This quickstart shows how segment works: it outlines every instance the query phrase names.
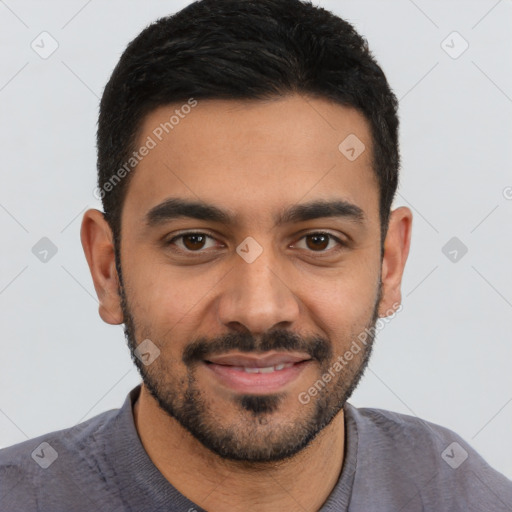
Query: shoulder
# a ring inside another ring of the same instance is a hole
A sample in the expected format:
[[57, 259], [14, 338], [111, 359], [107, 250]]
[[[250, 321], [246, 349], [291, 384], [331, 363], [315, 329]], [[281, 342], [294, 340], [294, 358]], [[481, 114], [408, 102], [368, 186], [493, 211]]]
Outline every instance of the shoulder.
[[48, 433], [16, 444], [6, 448], [0, 449], [0, 467], [15, 465], [28, 468], [48, 466], [60, 456], [55, 447], [62, 448], [62, 455], [66, 454], [71, 450], [75, 452], [91, 439], [95, 440], [97, 436], [101, 434], [105, 427], [113, 421], [120, 409], [113, 409], [102, 413], [72, 427]]
[[37, 510], [43, 500], [60, 491], [59, 488], [80, 466], [93, 464], [89, 448], [94, 444], [102, 444], [106, 439], [103, 433], [107, 426], [111, 426], [116, 420], [119, 409], [114, 409], [100, 414], [72, 427], [48, 433], [0, 450], [0, 509], [4, 512]]
[[373, 408], [359, 408], [347, 403], [349, 413], [354, 419], [358, 426], [358, 430], [371, 432], [382, 437], [382, 439], [394, 443], [397, 441], [410, 444], [409, 448], [416, 446], [422, 441], [436, 446], [440, 442], [445, 442], [453, 438], [454, 436], [459, 437], [456, 433], [447, 428], [423, 419], [419, 417], [383, 409]]
[[450, 429], [414, 416], [376, 408], [359, 408], [347, 403], [346, 410], [347, 421], [355, 423], [358, 439], [358, 468], [375, 482], [380, 482], [386, 489], [400, 488], [399, 493], [418, 501], [422, 506], [431, 503], [440, 510], [473, 510], [477, 510], [485, 505], [487, 511], [501, 511], [512, 510], [512, 481], [489, 466], [482, 456], [459, 435]]

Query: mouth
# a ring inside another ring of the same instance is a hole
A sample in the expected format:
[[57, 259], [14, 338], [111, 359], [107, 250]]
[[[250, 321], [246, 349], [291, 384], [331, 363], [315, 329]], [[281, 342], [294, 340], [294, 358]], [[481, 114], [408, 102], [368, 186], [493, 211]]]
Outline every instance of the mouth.
[[203, 361], [205, 368], [218, 383], [234, 391], [245, 393], [261, 394], [279, 391], [286, 387], [286, 385], [297, 379], [307, 366], [314, 363], [309, 355], [301, 353], [274, 353], [262, 355], [234, 354], [227, 354], [209, 358]]

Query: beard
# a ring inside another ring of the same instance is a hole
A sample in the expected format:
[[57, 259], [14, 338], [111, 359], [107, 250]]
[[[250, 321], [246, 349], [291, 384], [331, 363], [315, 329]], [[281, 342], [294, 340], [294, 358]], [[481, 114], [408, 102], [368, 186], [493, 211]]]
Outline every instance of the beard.
[[[314, 336], [306, 338], [285, 330], [272, 330], [257, 339], [250, 333], [231, 333], [212, 339], [201, 337], [186, 345], [183, 351], [181, 361], [186, 367], [186, 374], [179, 377], [176, 366], [180, 363], [165, 356], [164, 345], [171, 340], [151, 335], [148, 326], [141, 325], [134, 319], [123, 287], [121, 273], [118, 267], [119, 291], [124, 318], [124, 331], [131, 357], [141, 376], [144, 385], [161, 409], [170, 417], [174, 419], [206, 448], [223, 459], [244, 462], [248, 464], [275, 462], [292, 457], [305, 449], [325, 427], [331, 423], [355, 390], [368, 364], [374, 343], [379, 305], [382, 293], [380, 279], [371, 317], [366, 326], [367, 337], [363, 347], [335, 378], [305, 404], [298, 399], [295, 414], [280, 414], [280, 408], [290, 401], [289, 393], [255, 394], [236, 394], [230, 398], [231, 406], [229, 412], [235, 409], [236, 417], [228, 421], [222, 413], [227, 410], [226, 404], [219, 405], [198, 384], [195, 374], [198, 366], [206, 357], [236, 350], [241, 352], [260, 353], [272, 350], [306, 352], [320, 368], [319, 377], [331, 372], [337, 356], [333, 354], [332, 344], [326, 339]], [[139, 339], [150, 338], [163, 354], [146, 367], [136, 355], [136, 330], [148, 335]], [[357, 331], [348, 336], [343, 346], [348, 348], [361, 331]]]

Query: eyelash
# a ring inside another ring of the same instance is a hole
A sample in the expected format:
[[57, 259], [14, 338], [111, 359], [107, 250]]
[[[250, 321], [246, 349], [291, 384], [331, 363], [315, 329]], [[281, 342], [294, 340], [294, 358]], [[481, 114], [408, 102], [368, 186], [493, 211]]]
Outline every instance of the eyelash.
[[[321, 235], [328, 236], [330, 240], [334, 240], [339, 246], [338, 248], [334, 249], [317, 251], [309, 250], [309, 252], [319, 254], [328, 254], [332, 252], [332, 251], [337, 252], [345, 248], [348, 244], [344, 242], [337, 237], [330, 233], [322, 231], [315, 231], [304, 234], [299, 240], [299, 241], [309, 236], [317, 235]], [[207, 233], [199, 231], [187, 231], [175, 236], [165, 243], [167, 245], [172, 245], [177, 240], [189, 235], [202, 235], [215, 240], [215, 238]], [[206, 251], [202, 249], [195, 251], [184, 249], [178, 248], [178, 252], [179, 251], [189, 254], [196, 254], [200, 255], [205, 253]]]

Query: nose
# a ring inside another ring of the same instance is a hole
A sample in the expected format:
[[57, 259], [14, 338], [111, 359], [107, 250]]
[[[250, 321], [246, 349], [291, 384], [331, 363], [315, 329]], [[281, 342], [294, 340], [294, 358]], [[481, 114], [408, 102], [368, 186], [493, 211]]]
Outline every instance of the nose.
[[254, 261], [249, 262], [240, 257], [236, 256], [233, 270], [226, 277], [223, 281], [223, 288], [218, 305], [218, 311], [219, 321], [230, 329], [239, 331], [247, 329], [254, 334], [261, 334], [272, 329], [288, 329], [299, 319], [300, 305], [299, 300], [292, 291], [293, 285], [290, 281], [290, 277], [276, 261], [271, 250], [265, 249]]

